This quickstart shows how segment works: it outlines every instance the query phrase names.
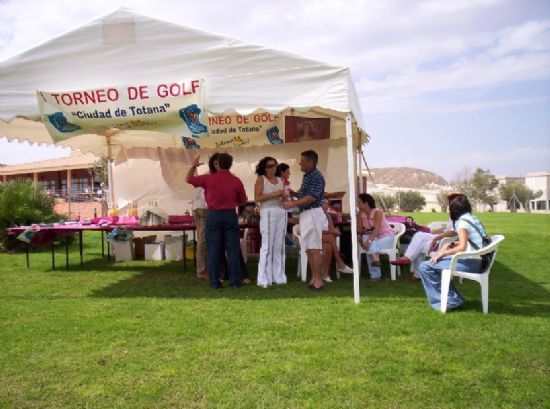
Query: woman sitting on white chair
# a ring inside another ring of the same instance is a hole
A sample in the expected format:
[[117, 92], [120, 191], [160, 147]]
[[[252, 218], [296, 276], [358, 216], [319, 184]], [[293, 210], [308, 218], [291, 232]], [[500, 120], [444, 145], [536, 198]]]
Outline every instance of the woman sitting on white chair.
[[[391, 262], [391, 264], [400, 266], [411, 265], [410, 269], [413, 274], [405, 277], [406, 281], [420, 280], [419, 270], [420, 264], [424, 261], [424, 257], [437, 250], [439, 243], [443, 238], [456, 236], [453, 222], [449, 219], [446, 227], [442, 229], [431, 230], [429, 233], [421, 231], [417, 232], [413, 237], [403, 257]], [[464, 194], [462, 193], [451, 193], [448, 197], [448, 204], [457, 197]]]
[[334, 259], [337, 271], [343, 273], [353, 274], [353, 269], [346, 265], [340, 255], [336, 241], [336, 237], [340, 236], [340, 231], [336, 228], [334, 226], [332, 218], [328, 212], [329, 205], [327, 199], [324, 199], [322, 203], [322, 208], [325, 214], [326, 218], [323, 224], [322, 231], [322, 254], [323, 258], [322, 273], [323, 271], [322, 278], [324, 282], [332, 282], [330, 275], [330, 268], [332, 264], [332, 260]]
[[381, 271], [379, 257], [380, 252], [384, 249], [392, 247], [394, 243], [395, 234], [385, 218], [382, 210], [376, 208], [376, 204], [374, 198], [369, 193], [363, 193], [358, 195], [359, 199], [357, 205], [360, 211], [357, 232], [362, 235], [362, 247], [367, 251], [367, 260], [371, 281], [378, 281], [381, 277]]
[[[450, 267], [451, 257], [454, 254], [466, 251], [474, 251], [474, 247], [483, 248], [482, 234], [486, 236], [486, 232], [479, 219], [471, 214], [472, 208], [466, 196], [460, 195], [450, 202], [449, 207], [450, 217], [459, 236], [458, 241], [451, 242], [443, 246], [431, 260], [423, 262], [420, 266], [419, 270], [420, 274], [430, 306], [439, 311], [441, 308], [441, 271]], [[481, 258], [459, 259], [457, 263], [456, 270], [471, 273], [480, 273], [481, 269]], [[458, 291], [451, 281], [448, 294], [447, 309], [453, 309], [462, 305], [464, 301], [462, 294]]]

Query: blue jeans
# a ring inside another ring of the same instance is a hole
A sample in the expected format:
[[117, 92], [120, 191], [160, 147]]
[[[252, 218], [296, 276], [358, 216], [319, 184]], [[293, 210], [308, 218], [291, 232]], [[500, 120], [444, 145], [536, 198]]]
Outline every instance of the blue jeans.
[[[231, 286], [239, 287], [241, 283], [240, 272], [239, 252], [240, 246], [239, 239], [240, 241], [238, 218], [235, 210], [213, 210], [209, 209], [206, 218], [205, 228], [207, 247], [207, 258], [209, 278], [210, 283], [213, 288], [220, 288], [220, 255], [223, 249], [227, 254], [227, 270], [228, 276]], [[221, 248], [225, 245], [225, 249]]]
[[[419, 272], [430, 306], [439, 312], [441, 305], [441, 271], [450, 267], [451, 256], [446, 256], [434, 264], [429, 261], [425, 261], [420, 265]], [[456, 268], [459, 271], [474, 273], [479, 273], [481, 269], [481, 260], [475, 259], [462, 259], [457, 262]], [[451, 280], [448, 294], [447, 309], [451, 309], [456, 308], [464, 303], [464, 298], [456, 288]]]

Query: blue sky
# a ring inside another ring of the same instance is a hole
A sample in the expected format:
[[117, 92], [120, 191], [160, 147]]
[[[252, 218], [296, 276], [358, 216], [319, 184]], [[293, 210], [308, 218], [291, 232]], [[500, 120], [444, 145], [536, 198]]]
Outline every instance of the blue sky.
[[[524, 175], [529, 172], [550, 170], [550, 1], [472, 0], [422, 1], [352, 1], [213, 1], [128, 1], [104, 0], [80, 2], [65, 0], [38, 1], [28, 0], [0, 0], [0, 61], [121, 6], [129, 7], [138, 12], [176, 23], [350, 67], [357, 87], [367, 131], [373, 139], [365, 150], [370, 167], [408, 166], [421, 168], [438, 173], [449, 180], [466, 170], [481, 167], [499, 175]], [[0, 163], [10, 164], [51, 157], [56, 154], [55, 150], [10, 143], [0, 137]]]

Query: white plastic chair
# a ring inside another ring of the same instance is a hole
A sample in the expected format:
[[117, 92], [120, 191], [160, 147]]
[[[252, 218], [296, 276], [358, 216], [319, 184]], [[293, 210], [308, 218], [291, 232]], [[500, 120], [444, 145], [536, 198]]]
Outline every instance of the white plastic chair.
[[[476, 251], [459, 253], [452, 256], [451, 261], [450, 268], [442, 271], [441, 292], [441, 312], [445, 313], [447, 309], [448, 294], [451, 278], [455, 276], [476, 281], [481, 284], [481, 292], [483, 313], [488, 314], [489, 290], [489, 275], [494, 262], [496, 258], [497, 251], [499, 244], [506, 238], [502, 235], [496, 235], [491, 237], [491, 244]], [[478, 274], [458, 271], [456, 269], [457, 260], [462, 259], [470, 258], [473, 256], [479, 256], [493, 252], [494, 250], [494, 253], [491, 261], [484, 271]]]
[[301, 277], [301, 279], [304, 283], [307, 279], [307, 267], [308, 265], [307, 254], [303, 248], [301, 241], [300, 228], [299, 223], [293, 226], [292, 232], [294, 236], [298, 239], [299, 247], [299, 253], [297, 265], [297, 277]]
[[[382, 249], [380, 254], [384, 254], [388, 255], [390, 262], [396, 260], [398, 255], [399, 251], [397, 247], [399, 242], [400, 237], [404, 234], [406, 228], [404, 224], [396, 222], [390, 222], [389, 224], [393, 231], [394, 231], [395, 235], [392, 247], [386, 249]], [[397, 275], [401, 276], [400, 267], [390, 264], [391, 281], [395, 281]], [[359, 271], [361, 271], [361, 254], [366, 254], [366, 250], [360, 247], [359, 262]]]

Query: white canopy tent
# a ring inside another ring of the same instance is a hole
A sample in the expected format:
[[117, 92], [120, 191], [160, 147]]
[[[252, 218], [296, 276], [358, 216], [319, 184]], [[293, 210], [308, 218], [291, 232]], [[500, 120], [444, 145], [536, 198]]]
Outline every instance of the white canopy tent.
[[[182, 136], [151, 130], [136, 129], [83, 133], [73, 137], [53, 138], [48, 131], [37, 102], [37, 89], [58, 92], [91, 89], [120, 84], [157, 83], [161, 81], [181, 81], [186, 78], [202, 78], [205, 84], [204, 107], [209, 115], [223, 115], [229, 112], [247, 115], [257, 112], [266, 112], [282, 116], [298, 114], [308, 117], [327, 117], [331, 119], [330, 140], [311, 143], [286, 143], [269, 149], [289, 150], [287, 157], [297, 156], [306, 147], [314, 146], [345, 147], [347, 165], [347, 178], [336, 168], [341, 180], [346, 180], [352, 229], [352, 237], [356, 237], [355, 188], [355, 151], [366, 139], [359, 105], [349, 69], [195, 30], [140, 15], [126, 9], [120, 9], [0, 63], [0, 135], [15, 140], [62, 145], [114, 159], [120, 153], [129, 159], [133, 150], [147, 148], [182, 149]], [[354, 300], [359, 303], [359, 275], [357, 259], [357, 241], [352, 239], [354, 264]], [[330, 166], [341, 165], [333, 159]], [[229, 151], [244, 152], [236, 147]]]

